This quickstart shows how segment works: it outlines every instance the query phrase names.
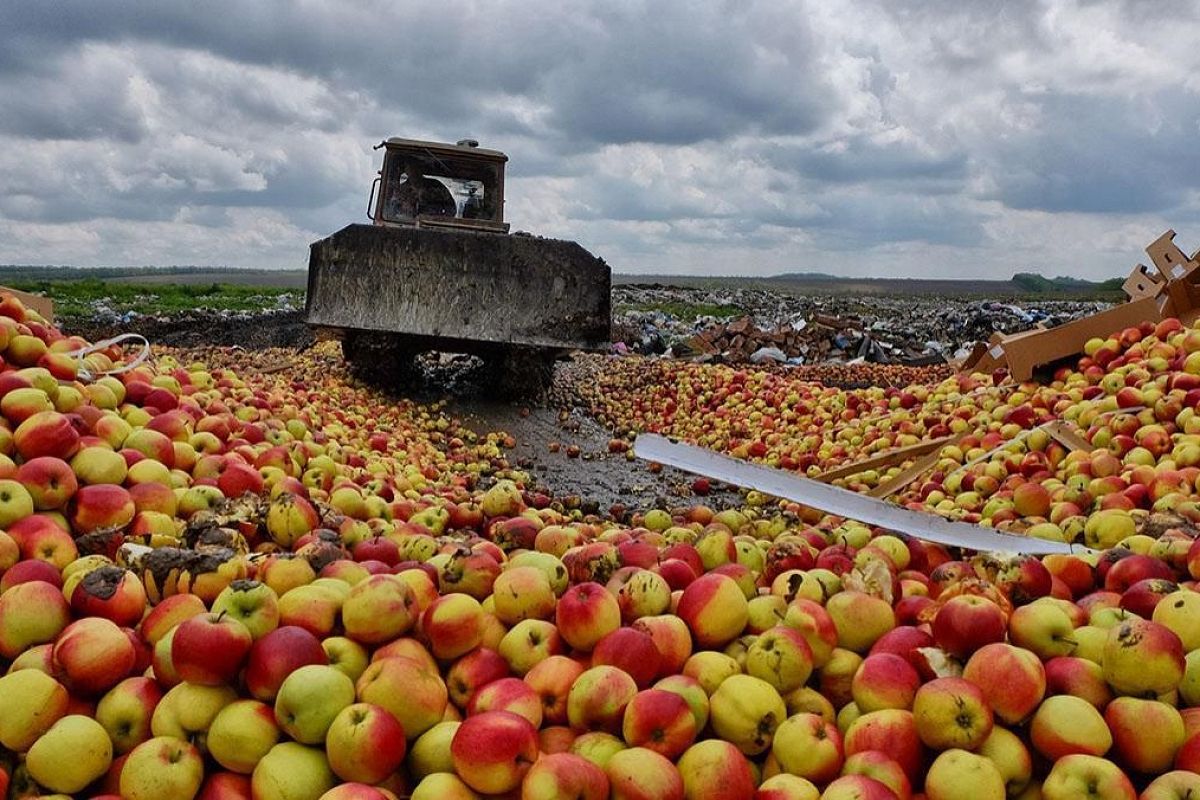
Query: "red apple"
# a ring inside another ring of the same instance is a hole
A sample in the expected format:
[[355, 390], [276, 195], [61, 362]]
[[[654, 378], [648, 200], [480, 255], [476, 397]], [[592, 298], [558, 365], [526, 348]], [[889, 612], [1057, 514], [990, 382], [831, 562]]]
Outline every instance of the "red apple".
[[498, 794], [511, 791], [517, 788], [538, 756], [538, 741], [535, 728], [523, 717], [504, 711], [492, 711], [469, 717], [459, 726], [451, 742], [451, 752], [456, 774], [474, 790], [487, 794]]
[[204, 614], [188, 618], [179, 624], [172, 639], [171, 660], [180, 677], [185, 681], [208, 686], [218, 686], [232, 682], [236, 677], [253, 644], [251, 632], [241, 622], [224, 615]]
[[983, 646], [1004, 640], [1007, 628], [1007, 621], [1003, 610], [992, 601], [977, 595], [964, 594], [952, 598], [938, 610], [932, 625], [932, 635], [935, 642], [943, 649], [960, 658], [965, 658]]
[[132, 642], [122, 629], [108, 619], [97, 617], [90, 617], [73, 622], [65, 628], [55, 641], [52, 656], [56, 672], [70, 689], [85, 695], [94, 695], [106, 692], [130, 674], [137, 662], [137, 653]]
[[73, 455], [79, 446], [80, 434], [67, 415], [54, 411], [43, 411], [34, 414], [19, 425], [13, 433], [13, 442], [18, 452], [26, 460], [47, 456], [67, 460]]
[[131, 522], [136, 512], [136, 507], [130, 493], [124, 487], [108, 484], [96, 484], [82, 487], [75, 494], [72, 504], [71, 522], [73, 530], [78, 534], [90, 533], [101, 529], [122, 527]]
[[679, 757], [693, 742], [697, 734], [696, 720], [688, 703], [679, 694], [659, 689], [649, 689], [640, 692], [630, 701], [625, 711], [622, 730], [625, 741], [630, 747], [644, 747], [671, 759]]
[[253, 643], [249, 650], [244, 673], [245, 686], [252, 696], [263, 702], [272, 702], [286, 677], [300, 667], [310, 665], [323, 665], [328, 663], [328, 657], [319, 639], [305, 629], [295, 626], [283, 626], [269, 632]]
[[661, 663], [659, 651], [651, 635], [636, 628], [622, 627], [604, 636], [596, 645], [592, 653], [592, 666], [606, 664], [618, 667], [632, 676], [639, 688], [647, 688], [659, 674]]
[[570, 587], [559, 599], [556, 610], [555, 623], [562, 638], [574, 648], [588, 652], [605, 636], [621, 626], [620, 608], [616, 598], [597, 582], [583, 582]]
[[15, 479], [25, 487], [33, 499], [35, 508], [40, 511], [59, 509], [64, 507], [78, 489], [78, 482], [74, 472], [69, 464], [60, 458], [45, 456], [28, 460], [19, 467]]

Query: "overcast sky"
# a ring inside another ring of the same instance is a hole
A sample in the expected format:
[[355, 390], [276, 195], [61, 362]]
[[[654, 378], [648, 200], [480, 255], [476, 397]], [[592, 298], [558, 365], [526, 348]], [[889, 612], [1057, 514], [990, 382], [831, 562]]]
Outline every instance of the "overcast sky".
[[308, 243], [363, 217], [381, 139], [393, 135], [451, 141], [468, 135], [510, 154], [507, 215], [514, 228], [579, 241], [623, 273], [766, 274], [796, 270], [851, 275], [1005, 277], [1021, 269], [1097, 278], [1126, 274], [1147, 243], [1171, 226], [1188, 253], [1200, 246], [1200, 4], [1192, 0], [956, 0], [625, 2], [619, 0], [380, 2], [329, 0], [202, 2], [104, 0], [0, 1], [0, 263], [100, 265], [188, 264], [304, 268]]

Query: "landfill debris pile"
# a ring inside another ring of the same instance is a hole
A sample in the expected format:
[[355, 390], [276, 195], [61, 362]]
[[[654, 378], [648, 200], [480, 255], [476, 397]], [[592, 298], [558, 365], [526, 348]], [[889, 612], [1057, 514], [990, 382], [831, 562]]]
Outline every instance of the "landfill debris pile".
[[[614, 287], [614, 340], [617, 351], [687, 358], [703, 362], [804, 364], [860, 362], [917, 365], [942, 363], [961, 355], [977, 341], [985, 341], [994, 333], [1018, 332], [1039, 324], [1050, 328], [1109, 307], [1104, 302], [1055, 300], [1012, 303], [995, 301], [913, 297], [843, 296], [803, 296], [759, 289], [711, 289], [632, 285]], [[704, 313], [720, 309], [722, 314]]]
[[90, 303], [88, 311], [83, 318], [97, 324], [128, 325], [146, 322], [161, 323], [182, 318], [195, 318], [208, 315], [231, 320], [244, 320], [252, 317], [294, 313], [303, 308], [304, 302], [303, 292], [298, 291], [274, 295], [266, 294], [247, 298], [250, 307], [236, 309], [224, 308], [220, 304], [206, 305], [201, 301], [196, 306], [181, 313], [167, 313], [155, 310], [155, 297], [151, 295], [144, 296], [145, 306], [131, 308], [110, 298], [100, 298]]

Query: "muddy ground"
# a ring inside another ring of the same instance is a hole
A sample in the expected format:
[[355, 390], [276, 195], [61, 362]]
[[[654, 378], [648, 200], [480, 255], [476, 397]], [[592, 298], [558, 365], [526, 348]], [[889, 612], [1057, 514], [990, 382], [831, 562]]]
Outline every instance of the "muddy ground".
[[[692, 475], [668, 468], [652, 473], [648, 463], [639, 459], [630, 460], [624, 453], [610, 453], [607, 446], [613, 435], [580, 408], [562, 409], [546, 405], [515, 405], [491, 402], [478, 398], [461, 398], [451, 402], [447, 412], [457, 416], [476, 432], [503, 430], [514, 437], [516, 445], [510, 453], [512, 463], [530, 472], [554, 496], [577, 496], [606, 512], [615, 503], [634, 510], [702, 502], [715, 507], [730, 505], [740, 497], [735, 489], [714, 490], [701, 500], [691, 492]], [[570, 444], [580, 448], [577, 458], [566, 454]], [[551, 452], [554, 442], [558, 452]]]
[[[541, 490], [557, 498], [579, 498], [587, 510], [609, 511], [613, 506], [624, 506], [628, 511], [701, 502], [690, 490], [693, 476], [668, 468], [653, 473], [647, 462], [608, 452], [613, 433], [602, 426], [576, 403], [573, 382], [582, 378], [569, 361], [558, 363], [553, 387], [548, 393], [514, 402], [493, 399], [487, 372], [478, 360], [461, 357], [436, 360], [426, 356], [419, 385], [384, 387], [390, 392], [423, 400], [451, 399], [444, 412], [460, 419], [479, 434], [501, 430], [516, 439], [509, 462], [533, 475]], [[69, 321], [64, 328], [94, 341], [125, 332], [141, 333], [157, 346], [187, 348], [240, 347], [250, 351], [284, 347], [298, 352], [312, 345], [315, 337], [303, 322], [303, 312], [240, 316], [194, 314], [171, 319], [142, 318], [126, 327]], [[735, 488], [718, 485], [701, 501], [717, 508], [735, 503], [739, 496]], [[274, 367], [281, 355], [274, 350], [269, 357]], [[568, 455], [572, 445], [578, 448], [578, 456]]]

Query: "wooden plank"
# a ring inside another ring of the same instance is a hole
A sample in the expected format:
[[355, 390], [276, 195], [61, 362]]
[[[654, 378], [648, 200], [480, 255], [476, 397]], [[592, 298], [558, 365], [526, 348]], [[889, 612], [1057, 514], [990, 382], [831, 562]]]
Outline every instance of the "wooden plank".
[[932, 451], [937, 451], [943, 446], [962, 437], [950, 435], [887, 451], [875, 456], [829, 470], [818, 475], [813, 479], [826, 483], [871, 469], [890, 466], [912, 457], [917, 457]]
[[1046, 423], [1040, 426], [1057, 441], [1069, 450], [1075, 451], [1092, 452], [1095, 448], [1084, 436], [1076, 426], [1068, 422], [1059, 420]]
[[275, 364], [260, 368], [249, 370], [253, 374], [266, 375], [273, 374], [285, 371], [293, 367], [293, 363], [289, 361]]
[[932, 468], [940, 457], [942, 446], [950, 444], [956, 444], [966, 435], [965, 432], [952, 437], [950, 441], [927, 453], [916, 460], [906, 469], [867, 492], [868, 496], [875, 498], [882, 499], [889, 497], [906, 487]]

